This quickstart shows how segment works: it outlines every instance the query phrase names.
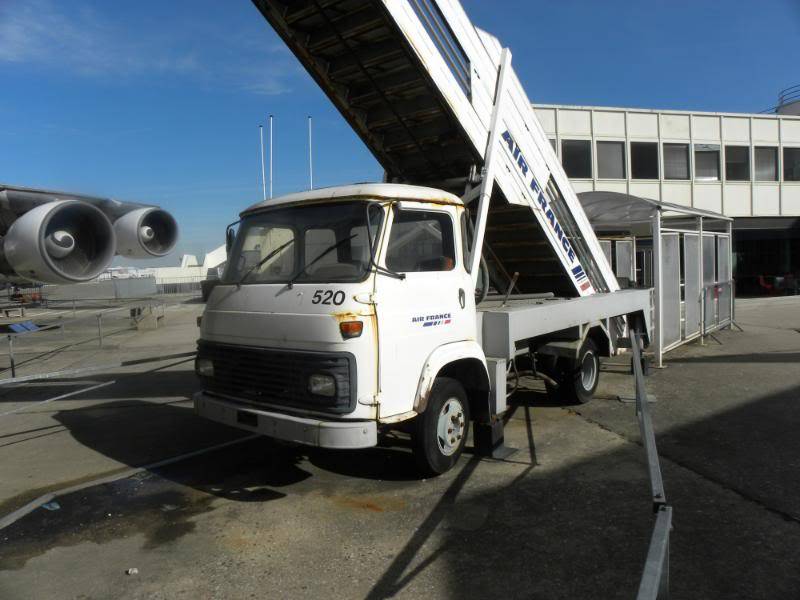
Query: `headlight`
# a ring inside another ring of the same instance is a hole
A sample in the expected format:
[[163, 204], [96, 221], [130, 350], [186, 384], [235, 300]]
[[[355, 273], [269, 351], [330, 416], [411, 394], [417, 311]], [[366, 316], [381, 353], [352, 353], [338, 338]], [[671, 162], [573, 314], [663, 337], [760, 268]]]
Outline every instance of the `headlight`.
[[197, 358], [195, 362], [195, 370], [197, 375], [201, 377], [214, 377], [214, 369], [213, 360], [206, 358]]
[[314, 374], [309, 377], [308, 384], [308, 391], [313, 394], [332, 397], [336, 394], [336, 383], [334, 377], [324, 374]]

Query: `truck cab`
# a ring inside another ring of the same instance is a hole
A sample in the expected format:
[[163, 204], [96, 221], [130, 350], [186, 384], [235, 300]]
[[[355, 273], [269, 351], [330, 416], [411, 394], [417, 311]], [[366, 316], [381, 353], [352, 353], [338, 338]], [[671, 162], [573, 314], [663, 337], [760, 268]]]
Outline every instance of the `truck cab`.
[[[261, 202], [244, 211], [231, 244], [226, 271], [210, 296], [202, 318], [196, 368], [204, 389], [195, 396], [196, 410], [205, 417], [283, 440], [331, 448], [362, 448], [376, 445], [380, 431], [410, 421], [417, 459], [424, 470], [438, 474], [451, 467], [464, 447], [471, 412], [484, 409], [490, 388], [485, 356], [477, 340], [474, 285], [468, 269], [467, 220], [461, 199], [438, 189], [396, 184], [366, 184], [316, 190]], [[436, 417], [414, 419], [428, 412]]]

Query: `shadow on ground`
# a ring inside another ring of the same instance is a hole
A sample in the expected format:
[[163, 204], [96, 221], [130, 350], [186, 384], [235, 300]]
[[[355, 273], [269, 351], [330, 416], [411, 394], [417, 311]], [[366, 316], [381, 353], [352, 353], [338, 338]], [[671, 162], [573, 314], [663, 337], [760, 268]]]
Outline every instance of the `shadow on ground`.
[[762, 352], [758, 353], [748, 354], [696, 356], [670, 357], [667, 363], [689, 363], [693, 364], [702, 363], [740, 363], [747, 364], [770, 363], [783, 363], [796, 364], [800, 363], [800, 352]]
[[[322, 519], [312, 510], [304, 526], [315, 532], [317, 549], [326, 559], [308, 557], [301, 567], [307, 582], [327, 577], [333, 567], [344, 580], [360, 572], [378, 573], [365, 597], [375, 599], [434, 590], [436, 594], [462, 598], [511, 597], [544, 598], [629, 598], [635, 596], [653, 521], [641, 448], [631, 443], [578, 461], [565, 460], [563, 466], [536, 466], [536, 445], [557, 443], [558, 439], [540, 439], [531, 405], [544, 396], [533, 392], [515, 410], [514, 426], [532, 445], [511, 458], [518, 464], [534, 459], [508, 476], [496, 475], [503, 465], [465, 455], [456, 471], [437, 479], [408, 514], [374, 512], [380, 508], [361, 506], [370, 515], [386, 514], [384, 526], [374, 518], [340, 523], [333, 512]], [[181, 539], [196, 532], [203, 515], [233, 502], [259, 510], [276, 502], [289, 502], [295, 515], [303, 516], [305, 499], [353, 488], [376, 495], [386, 491], [386, 482], [375, 480], [413, 465], [403, 445], [360, 452], [324, 452], [288, 447], [257, 439], [184, 463], [61, 498], [61, 511], [37, 511], [5, 531], [6, 542], [0, 553], [0, 568], [22, 569], [26, 561], [53, 547], [145, 534], [144, 550], [169, 546], [169, 555], [180, 567]], [[668, 497], [675, 510], [671, 573], [673, 598], [789, 598], [800, 589], [800, 526], [666, 460], [664, 468]], [[376, 564], [336, 563], [342, 538], [403, 540], [387, 564], [380, 556]], [[128, 459], [123, 445], [85, 433], [85, 426], [67, 411], [57, 417], [85, 443], [120, 460]], [[765, 408], [758, 401], [724, 418], [746, 422]], [[255, 568], [271, 569], [268, 557], [256, 547], [238, 559], [256, 562]], [[409, 479], [396, 481], [394, 489], [411, 493], [420, 487], [409, 472]], [[702, 422], [675, 433], [702, 440]], [[145, 423], [126, 432], [135, 441], [147, 432]], [[580, 442], [566, 429], [560, 447]], [[290, 542], [281, 552], [297, 552]], [[248, 519], [244, 507], [237, 518]], [[231, 552], [209, 547], [208, 552]], [[167, 406], [166, 411], [185, 410]]]
[[[634, 598], [653, 524], [642, 448], [627, 445], [623, 451], [610, 452], [544, 475], [531, 465], [512, 481], [476, 495], [461, 496], [478, 464], [474, 458], [466, 463], [367, 596], [372, 599], [389, 598], [413, 588], [413, 581], [436, 561], [448, 565], [450, 596], [462, 598], [511, 597], [542, 598]], [[787, 457], [781, 461], [769, 451], [763, 455], [753, 454], [750, 464], [741, 465], [740, 480], [764, 467], [770, 469], [765, 500], [778, 502], [778, 507], [742, 497], [726, 471], [714, 477], [698, 476], [670, 460], [662, 460], [668, 500], [674, 508], [670, 578], [673, 598], [788, 598], [800, 595], [800, 561], [795, 550], [800, 542], [800, 517], [782, 512], [780, 504], [796, 500], [797, 460]], [[800, 405], [781, 406], [781, 398], [766, 397], [728, 413], [670, 432], [670, 442], [687, 443], [686, 451], [694, 456], [708, 456], [711, 470], [731, 451], [741, 430], [766, 421], [778, 411], [799, 418]], [[532, 465], [537, 463], [532, 422], [527, 406], [536, 405], [540, 395], [534, 394], [513, 410], [524, 415]], [[787, 422], [779, 424], [758, 434], [764, 437], [774, 436], [773, 445], [791, 444], [796, 427]], [[707, 429], [710, 423], [719, 431], [730, 431], [729, 446], [716, 447], [709, 456]]]

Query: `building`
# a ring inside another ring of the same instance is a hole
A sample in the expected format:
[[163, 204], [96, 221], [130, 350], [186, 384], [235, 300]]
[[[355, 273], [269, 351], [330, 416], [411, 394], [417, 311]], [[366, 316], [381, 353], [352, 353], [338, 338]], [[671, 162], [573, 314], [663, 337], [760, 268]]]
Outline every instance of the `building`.
[[783, 93], [777, 113], [765, 114], [718, 113], [560, 105], [534, 105], [537, 115], [577, 192], [610, 191], [716, 212], [733, 218], [734, 272], [738, 294], [797, 293], [800, 276], [800, 85]]
[[206, 279], [218, 279], [226, 263], [227, 255], [225, 245], [221, 245], [204, 256], [201, 264], [195, 255], [181, 255], [179, 266], [165, 267], [153, 267], [148, 270], [155, 276], [158, 284], [167, 284], [200, 282]]

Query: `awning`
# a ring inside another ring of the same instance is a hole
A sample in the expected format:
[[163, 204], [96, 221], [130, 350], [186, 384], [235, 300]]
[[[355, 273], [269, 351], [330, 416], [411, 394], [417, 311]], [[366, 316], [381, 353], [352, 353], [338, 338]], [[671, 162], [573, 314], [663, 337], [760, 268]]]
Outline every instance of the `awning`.
[[657, 211], [661, 211], [663, 219], [686, 219], [690, 217], [702, 217], [716, 220], [729, 221], [734, 220], [719, 213], [676, 204], [644, 198], [622, 193], [606, 191], [579, 192], [578, 197], [591, 224], [595, 227], [609, 228], [614, 227], [624, 228], [637, 224], [650, 223]]

